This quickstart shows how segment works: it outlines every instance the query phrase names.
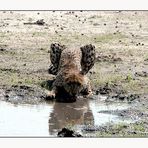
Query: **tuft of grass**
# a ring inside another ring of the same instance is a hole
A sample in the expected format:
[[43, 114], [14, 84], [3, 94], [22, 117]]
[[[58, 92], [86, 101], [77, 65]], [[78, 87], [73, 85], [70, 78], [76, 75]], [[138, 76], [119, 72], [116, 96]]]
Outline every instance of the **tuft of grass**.
[[143, 124], [134, 124], [132, 128], [134, 131], [143, 132], [145, 132], [145, 128], [144, 128]]
[[148, 135], [147, 129], [145, 125], [141, 122], [142, 123], [132, 123], [128, 124], [122, 123], [112, 125], [111, 123], [111, 125], [107, 125], [105, 128], [105, 130], [101, 131], [101, 130], [96, 132], [95, 137], [147, 137]]
[[128, 73], [126, 78], [127, 82], [131, 82], [133, 79], [132, 75], [129, 73]]
[[125, 38], [126, 38], [126, 36], [120, 33], [115, 34], [109, 33], [107, 34], [105, 34], [93, 36], [94, 39], [95, 37], [95, 43], [102, 42], [100, 43], [104, 43], [115, 40], [119, 40]]
[[27, 85], [39, 85], [40, 82], [41, 84], [42, 79], [40, 77], [32, 75], [23, 74], [18, 72], [17, 70], [13, 69], [8, 70], [2, 69], [4, 70], [0, 70], [0, 79], [1, 85], [18, 85], [22, 84]]
[[123, 81], [124, 79], [124, 77], [120, 74], [104, 74], [106, 75], [99, 73], [97, 74], [95, 74], [91, 79], [92, 85], [96, 86], [108, 84], [111, 85], [115, 83], [119, 83]]
[[48, 90], [51, 90], [52, 88], [52, 84], [54, 80], [49, 80], [47, 81], [43, 81], [39, 83], [40, 86]]
[[146, 54], [144, 58], [144, 61], [148, 61], [148, 54]]
[[7, 37], [7, 33], [5, 32], [0, 32], [0, 38]]
[[34, 37], [38, 37], [47, 35], [47, 32], [33, 32], [32, 35]]

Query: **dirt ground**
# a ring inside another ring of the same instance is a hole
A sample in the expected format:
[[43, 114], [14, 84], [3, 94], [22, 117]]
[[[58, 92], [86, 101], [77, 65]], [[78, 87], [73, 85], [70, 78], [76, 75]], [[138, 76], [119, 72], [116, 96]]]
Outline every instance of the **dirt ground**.
[[[139, 121], [133, 123], [129, 126], [125, 125], [109, 125], [104, 128], [98, 129], [96, 135], [97, 137], [104, 136], [148, 136], [148, 129], [147, 125], [148, 121], [148, 68], [148, 11], [0, 11], [0, 85], [1, 99], [7, 101], [14, 102], [10, 98], [11, 95], [16, 94], [27, 98], [20, 103], [25, 102], [29, 98], [33, 98], [33, 102], [29, 100], [29, 103], [36, 103], [38, 98], [38, 103], [45, 100], [44, 98], [47, 87], [46, 81], [54, 78], [47, 71], [50, 64], [49, 53], [50, 44], [56, 42], [66, 45], [68, 47], [72, 46], [79, 47], [90, 43], [96, 46], [96, 63], [88, 75], [90, 77], [93, 89], [95, 95], [101, 94], [107, 96], [106, 102], [110, 102], [123, 101], [131, 104], [132, 110], [127, 110], [121, 113], [124, 116], [131, 116], [138, 117]], [[35, 22], [42, 19], [41, 24]]]

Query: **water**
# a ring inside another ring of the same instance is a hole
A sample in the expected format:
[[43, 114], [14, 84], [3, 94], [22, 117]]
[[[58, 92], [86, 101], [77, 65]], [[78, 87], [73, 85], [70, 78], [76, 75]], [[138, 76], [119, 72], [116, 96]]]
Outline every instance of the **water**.
[[117, 116], [119, 115], [103, 113], [98, 113], [101, 111], [110, 110], [114, 111], [115, 110], [120, 110], [127, 109], [129, 105], [121, 103], [107, 104], [103, 102], [105, 101], [100, 101], [101, 99], [90, 100], [84, 99], [80, 99], [73, 103], [68, 103], [46, 102], [38, 105], [24, 104], [26, 105], [20, 104], [16, 105], [4, 101], [0, 101], [0, 136], [3, 137], [16, 137], [20, 136], [35, 137], [56, 137], [58, 131], [62, 129], [64, 127], [74, 127], [76, 131], [81, 131], [81, 127], [84, 125], [89, 125], [100, 126], [107, 123], [114, 122], [112, 123], [124, 122], [128, 122], [130, 121]]
[[47, 136], [49, 135], [48, 130], [48, 120], [49, 116], [53, 109], [53, 105], [44, 105], [46, 104], [38, 105], [14, 105], [10, 103], [2, 102], [0, 102], [0, 136]]

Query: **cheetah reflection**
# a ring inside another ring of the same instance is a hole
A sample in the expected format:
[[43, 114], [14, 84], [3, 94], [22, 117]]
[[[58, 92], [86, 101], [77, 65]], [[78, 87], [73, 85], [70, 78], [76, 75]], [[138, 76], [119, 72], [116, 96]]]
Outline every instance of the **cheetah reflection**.
[[65, 127], [69, 127], [68, 126], [72, 127], [76, 125], [87, 125], [89, 124], [94, 125], [94, 118], [92, 112], [89, 107], [88, 100], [89, 99], [82, 99], [78, 98], [76, 102], [70, 103], [63, 103], [55, 102], [54, 106], [53, 111], [50, 115], [49, 120], [49, 133], [50, 135], [54, 135], [58, 131]]
[[50, 51], [50, 56], [51, 64], [49, 68], [49, 73], [55, 75], [55, 81], [53, 82], [52, 89], [49, 93], [48, 96], [54, 98], [55, 98], [59, 101], [66, 102], [72, 102], [76, 101], [76, 97], [81, 94], [85, 95], [86, 96], [90, 96], [92, 93], [90, 82], [89, 78], [86, 75], [89, 71], [94, 65], [95, 61], [95, 47], [91, 44], [78, 48], [75, 47], [67, 48], [63, 45], [58, 44], [54, 43], [56, 44], [51, 44]]

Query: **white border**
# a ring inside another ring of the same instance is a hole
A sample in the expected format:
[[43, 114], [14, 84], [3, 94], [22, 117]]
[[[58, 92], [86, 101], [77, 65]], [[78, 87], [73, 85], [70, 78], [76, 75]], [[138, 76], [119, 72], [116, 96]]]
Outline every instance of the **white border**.
[[0, 10], [148, 10], [148, 6], [146, 2], [148, 0], [2, 0], [0, 2]]
[[[0, 3], [0, 10], [148, 10], [148, 6], [146, 0], [51, 0], [5, 0], [1, 0]], [[100, 148], [107, 148], [114, 147], [112, 148], [127, 147], [132, 147], [136, 148], [143, 147], [148, 145], [148, 141], [147, 138], [115, 138], [108, 138], [110, 139], [104, 138], [74, 138], [43, 138], [0, 138], [0, 146], [5, 148], [10, 147], [20, 148], [34, 147], [38, 148], [39, 147], [47, 148], [51, 147], [51, 148], [56, 146], [59, 147], [88, 147], [92, 147], [96, 146]]]
[[67, 148], [72, 147], [76, 148], [79, 147], [88, 147], [93, 148], [91, 147], [106, 148], [122, 148], [133, 147], [135, 148], [144, 147], [148, 145], [148, 141], [145, 137], [145, 139], [135, 138], [98, 138], [88, 138], [90, 139], [84, 138], [39, 138], [14, 138], [2, 138], [4, 139], [0, 139], [0, 143], [1, 147], [8, 148], [12, 147], [19, 148], [28, 148], [32, 147], [39, 148], [55, 148], [55, 146], [60, 147], [65, 147], [63, 148], [69, 147]]

